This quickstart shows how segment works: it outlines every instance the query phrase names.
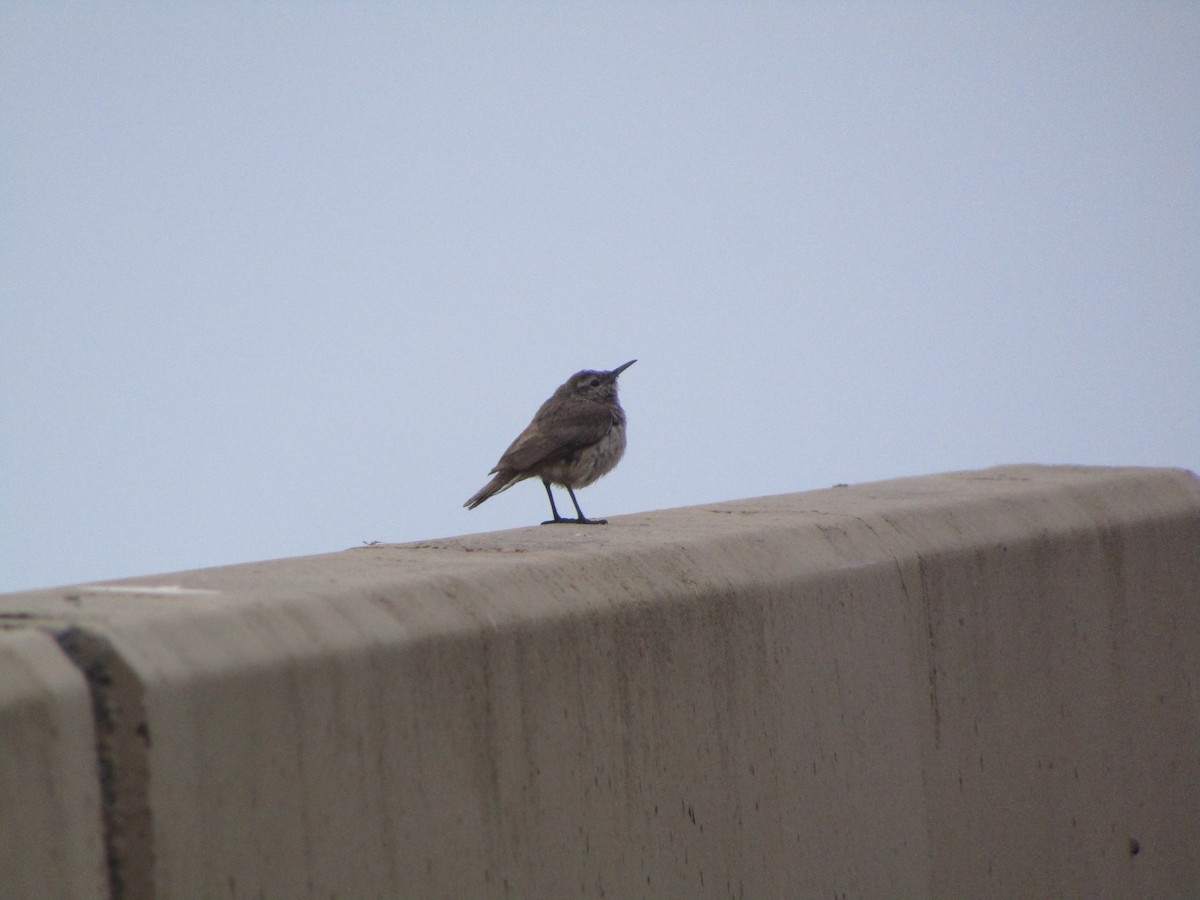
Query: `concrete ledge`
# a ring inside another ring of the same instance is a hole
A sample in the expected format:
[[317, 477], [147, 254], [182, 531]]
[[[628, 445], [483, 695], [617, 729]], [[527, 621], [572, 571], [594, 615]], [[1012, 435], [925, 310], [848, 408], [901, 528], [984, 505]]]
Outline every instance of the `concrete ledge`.
[[84, 677], [58, 649], [53, 638], [34, 629], [0, 630], [0, 896], [9, 900], [61, 897], [100, 897], [108, 891], [101, 823], [101, 803], [90, 697]]
[[61, 663], [58, 641], [91, 682], [114, 893], [129, 896], [625, 896], [1188, 896], [1200, 883], [1200, 551], [1200, 482], [1181, 470], [1009, 467], [621, 517], [606, 528], [539, 528], [0, 597], [0, 621], [19, 622]]

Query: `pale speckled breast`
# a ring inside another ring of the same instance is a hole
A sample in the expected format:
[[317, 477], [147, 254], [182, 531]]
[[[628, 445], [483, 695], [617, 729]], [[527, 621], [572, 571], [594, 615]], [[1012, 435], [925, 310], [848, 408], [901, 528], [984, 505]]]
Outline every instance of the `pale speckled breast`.
[[626, 443], [624, 422], [615, 422], [600, 441], [588, 448], [576, 452], [571, 459], [545, 466], [540, 474], [551, 483], [574, 488], [586, 487], [611, 471], [617, 464], [625, 451]]

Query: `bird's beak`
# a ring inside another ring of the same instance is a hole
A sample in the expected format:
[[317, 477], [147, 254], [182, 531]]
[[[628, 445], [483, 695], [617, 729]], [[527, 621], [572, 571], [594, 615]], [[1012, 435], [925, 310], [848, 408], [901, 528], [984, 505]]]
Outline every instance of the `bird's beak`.
[[610, 375], [614, 381], [618, 375], [638, 360], [631, 360], [613, 370]]

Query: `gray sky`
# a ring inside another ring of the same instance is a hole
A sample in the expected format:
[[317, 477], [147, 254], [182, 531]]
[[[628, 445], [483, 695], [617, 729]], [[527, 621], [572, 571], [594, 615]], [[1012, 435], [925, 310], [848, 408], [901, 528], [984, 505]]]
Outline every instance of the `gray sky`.
[[5, 4], [0, 15], [0, 591], [343, 549], [365, 540], [404, 541], [535, 524], [549, 513], [540, 484], [521, 484], [469, 513], [461, 507], [542, 401], [573, 371], [640, 361], [620, 378], [630, 444], [620, 468], [579, 496], [586, 513], [601, 516], [909, 475], [1022, 462], [1200, 467], [1200, 7], [1193, 3], [955, 4]]

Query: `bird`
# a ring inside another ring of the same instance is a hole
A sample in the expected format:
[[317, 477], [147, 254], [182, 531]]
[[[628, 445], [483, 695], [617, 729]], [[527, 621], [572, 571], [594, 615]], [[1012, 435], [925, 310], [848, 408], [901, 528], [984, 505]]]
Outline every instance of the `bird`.
[[[610, 371], [582, 370], [571, 376], [540, 407], [530, 423], [512, 443], [489, 474], [495, 476], [463, 505], [470, 511], [491, 497], [528, 478], [540, 477], [550, 502], [553, 518], [541, 524], [607, 524], [607, 519], [588, 519], [580, 507], [573, 489], [587, 487], [611, 471], [622, 458], [626, 445], [626, 415], [617, 398], [617, 377], [638, 360], [632, 360]], [[551, 484], [567, 488], [578, 516], [575, 520], [562, 517], [556, 507]]]

